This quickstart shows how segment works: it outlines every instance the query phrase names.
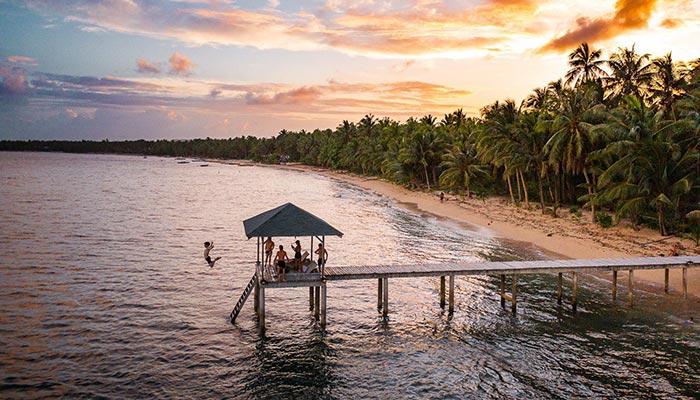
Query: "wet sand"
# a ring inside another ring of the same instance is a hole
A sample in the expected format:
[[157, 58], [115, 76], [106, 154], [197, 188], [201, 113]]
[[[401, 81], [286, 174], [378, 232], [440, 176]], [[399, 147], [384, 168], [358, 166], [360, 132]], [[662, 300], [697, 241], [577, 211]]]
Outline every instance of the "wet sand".
[[[452, 195], [445, 195], [445, 201], [441, 202], [437, 193], [415, 191], [378, 178], [361, 176], [341, 171], [334, 171], [300, 164], [272, 165], [259, 164], [263, 166], [305, 172], [311, 172], [361, 187], [387, 197], [412, 208], [441, 217], [449, 218], [457, 222], [469, 224], [488, 231], [495, 236], [536, 246], [551, 254], [558, 255], [564, 258], [594, 258], [668, 255], [673, 244], [680, 243], [682, 247], [681, 254], [700, 254], [700, 250], [692, 241], [673, 237], [664, 237], [649, 228], [636, 229], [624, 222], [611, 228], [603, 228], [591, 222], [590, 213], [582, 209], [582, 218], [577, 218], [566, 209], [560, 209], [558, 218], [542, 214], [538, 203], [531, 202], [528, 210], [522, 203], [519, 207], [510, 203], [510, 199], [491, 197], [484, 200], [473, 198], [462, 199]], [[663, 288], [664, 270], [637, 270], [635, 277], [658, 289]], [[700, 297], [700, 269], [688, 269], [688, 293]], [[670, 277], [671, 290], [681, 291], [681, 270], [671, 270]], [[248, 161], [235, 160], [225, 163], [242, 166], [255, 165]]]

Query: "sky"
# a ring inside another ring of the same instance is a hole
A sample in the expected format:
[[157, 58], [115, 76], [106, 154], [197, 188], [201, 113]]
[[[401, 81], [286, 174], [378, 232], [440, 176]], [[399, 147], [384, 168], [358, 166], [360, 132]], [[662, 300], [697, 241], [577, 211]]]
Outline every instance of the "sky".
[[243, 135], [271, 136], [282, 130], [334, 128], [344, 119], [356, 121], [366, 114], [400, 120], [431, 114], [439, 118], [461, 107], [469, 116], [477, 116], [482, 107], [494, 101], [510, 98], [520, 101], [534, 89], [563, 76], [567, 69], [567, 54], [583, 40], [609, 54], [619, 47], [635, 45], [639, 51], [656, 57], [671, 52], [676, 61], [700, 58], [700, 0], [413, 0], [391, 1], [369, 0], [266, 0], [0, 0], [0, 139], [184, 139], [200, 137], [224, 138]]

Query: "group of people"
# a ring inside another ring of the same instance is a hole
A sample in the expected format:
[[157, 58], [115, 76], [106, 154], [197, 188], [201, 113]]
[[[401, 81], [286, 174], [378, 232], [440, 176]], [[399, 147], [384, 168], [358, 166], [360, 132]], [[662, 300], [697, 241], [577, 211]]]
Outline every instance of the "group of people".
[[[265, 265], [276, 265], [278, 277], [283, 281], [286, 272], [289, 267], [293, 267], [298, 270], [301, 270], [302, 266], [308, 264], [308, 252], [303, 252], [300, 241], [296, 240], [291, 246], [294, 251], [294, 258], [290, 259], [283, 245], [279, 245], [273, 260], [273, 252], [276, 245], [270, 236], [264, 242], [265, 257], [264, 261]], [[328, 258], [328, 253], [323, 244], [319, 243], [317, 248], [314, 253], [317, 255], [317, 265], [319, 269], [325, 264]]]

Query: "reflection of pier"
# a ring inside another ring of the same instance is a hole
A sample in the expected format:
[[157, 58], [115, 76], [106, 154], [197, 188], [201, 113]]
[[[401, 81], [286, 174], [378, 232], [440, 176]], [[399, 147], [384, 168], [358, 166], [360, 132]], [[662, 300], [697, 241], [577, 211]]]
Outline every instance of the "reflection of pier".
[[[578, 273], [612, 271], [612, 300], [616, 301], [619, 271], [627, 272], [627, 295], [630, 306], [634, 303], [634, 270], [645, 269], [665, 269], [665, 292], [668, 293], [669, 269], [682, 269], [682, 295], [687, 299], [687, 269], [700, 267], [700, 256], [650, 257], [603, 259], [451, 263], [399, 265], [349, 266], [335, 266], [321, 267], [320, 271], [308, 273], [287, 273], [284, 280], [280, 280], [273, 267], [262, 268], [261, 257], [264, 253], [262, 243], [265, 237], [311, 236], [311, 245], [313, 250], [313, 238], [317, 237], [321, 243], [325, 243], [325, 235], [343, 236], [340, 232], [323, 221], [290, 203], [244, 221], [248, 237], [258, 236], [258, 260], [256, 272], [231, 315], [232, 323], [252, 290], [255, 294], [254, 308], [258, 316], [261, 333], [265, 331], [265, 291], [269, 289], [304, 287], [309, 287], [309, 305], [321, 327], [325, 327], [327, 319], [326, 295], [328, 282], [343, 280], [369, 279], [378, 281], [377, 306], [386, 319], [389, 311], [389, 278], [408, 278], [440, 277], [439, 303], [441, 307], [447, 306], [450, 313], [454, 311], [454, 286], [455, 276], [480, 275], [494, 275], [500, 277], [500, 297], [502, 308], [510, 301], [512, 312], [517, 310], [517, 279], [518, 275], [550, 273], [558, 274], [556, 297], [559, 304], [563, 301], [563, 274], [571, 275], [571, 302], [573, 311], [577, 309]], [[506, 277], [510, 277], [510, 293], [506, 292]]]

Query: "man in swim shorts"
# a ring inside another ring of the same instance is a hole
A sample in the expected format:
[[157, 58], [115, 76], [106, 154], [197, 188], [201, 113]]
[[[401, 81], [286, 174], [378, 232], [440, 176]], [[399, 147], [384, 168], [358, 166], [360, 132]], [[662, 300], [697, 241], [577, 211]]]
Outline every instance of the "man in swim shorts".
[[211, 249], [213, 249], [214, 245], [212, 240], [212, 242], [205, 242], [204, 245], [205, 249], [204, 252], [204, 256], [205, 260], [212, 269], [214, 265], [216, 261], [217, 261], [222, 258], [220, 257], [216, 257], [216, 258], [212, 260], [209, 254]]

